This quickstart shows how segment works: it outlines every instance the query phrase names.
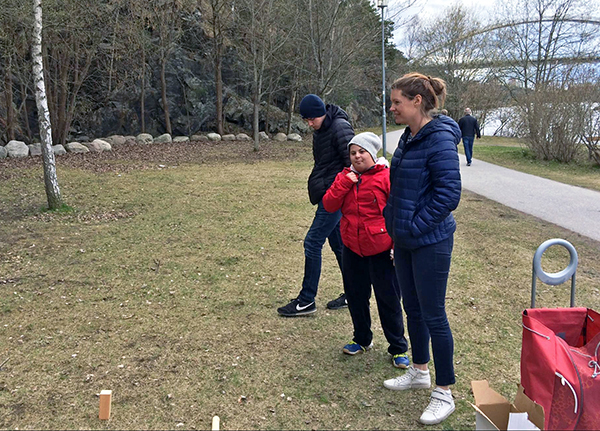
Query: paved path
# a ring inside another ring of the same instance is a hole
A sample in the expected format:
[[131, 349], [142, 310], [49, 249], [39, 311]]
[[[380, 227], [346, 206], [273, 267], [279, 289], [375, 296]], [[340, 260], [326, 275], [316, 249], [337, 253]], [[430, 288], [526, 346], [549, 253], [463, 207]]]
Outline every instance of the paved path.
[[[600, 192], [569, 185], [513, 170], [489, 163], [474, 159], [470, 167], [466, 167], [466, 160], [464, 155], [459, 154], [461, 167], [461, 175], [463, 188], [503, 204], [596, 240], [600, 242]], [[386, 146], [387, 152], [393, 154], [402, 131], [387, 132]]]

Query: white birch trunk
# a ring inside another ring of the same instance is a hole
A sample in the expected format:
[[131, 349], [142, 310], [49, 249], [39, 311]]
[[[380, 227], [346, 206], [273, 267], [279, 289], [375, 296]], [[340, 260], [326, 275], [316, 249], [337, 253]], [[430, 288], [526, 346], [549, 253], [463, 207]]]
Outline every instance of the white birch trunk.
[[62, 205], [62, 201], [56, 173], [55, 157], [52, 148], [52, 132], [44, 79], [42, 49], [42, 29], [43, 25], [41, 0], [33, 0], [34, 16], [34, 26], [32, 52], [33, 64], [33, 75], [38, 115], [41, 142], [45, 187], [49, 210], [57, 209]]

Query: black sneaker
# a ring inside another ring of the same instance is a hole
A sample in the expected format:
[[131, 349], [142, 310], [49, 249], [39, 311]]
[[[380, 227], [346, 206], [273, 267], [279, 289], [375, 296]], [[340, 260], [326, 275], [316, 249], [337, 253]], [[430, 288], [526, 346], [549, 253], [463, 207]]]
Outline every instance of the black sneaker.
[[316, 312], [316, 306], [314, 301], [309, 303], [302, 303], [298, 298], [291, 300], [291, 302], [283, 307], [278, 308], [277, 311], [281, 316], [289, 317], [293, 317], [311, 314]]
[[328, 302], [326, 306], [329, 309], [334, 310], [342, 308], [349, 306], [348, 305], [346, 298], [346, 294], [342, 293], [338, 298]]

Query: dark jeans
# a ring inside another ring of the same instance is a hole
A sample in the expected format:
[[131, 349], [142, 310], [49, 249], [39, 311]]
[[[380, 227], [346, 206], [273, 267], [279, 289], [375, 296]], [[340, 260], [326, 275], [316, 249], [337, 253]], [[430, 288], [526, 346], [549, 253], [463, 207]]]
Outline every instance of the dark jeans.
[[468, 137], [463, 135], [462, 139], [467, 163], [471, 163], [472, 159], [473, 151], [474, 136]]
[[341, 238], [339, 222], [341, 218], [341, 211], [330, 213], [324, 209], [322, 202], [319, 202], [312, 224], [304, 240], [305, 260], [305, 265], [304, 278], [302, 284], [302, 288], [298, 297], [302, 303], [314, 302], [317, 293], [321, 270], [322, 258], [322, 249], [325, 242], [328, 239], [331, 248], [336, 256], [341, 271], [342, 265], [342, 250], [343, 244]]
[[447, 386], [455, 383], [453, 360], [453, 338], [446, 314], [445, 307], [445, 298], [453, 244], [453, 236], [438, 243], [412, 250], [404, 249], [399, 247], [395, 247], [395, 267], [402, 294], [404, 307], [407, 317], [407, 325], [410, 338], [414, 364], [426, 364], [430, 361], [429, 350], [429, 342], [431, 338], [436, 377], [436, 384], [440, 386]]
[[365, 347], [371, 343], [373, 336], [371, 329], [371, 322], [369, 301], [371, 296], [371, 285], [374, 291], [380, 319], [384, 334], [389, 344], [388, 351], [392, 355], [404, 353], [408, 350], [408, 343], [404, 336], [404, 329], [400, 290], [398, 284], [389, 251], [372, 256], [362, 257], [345, 246], [343, 250], [343, 268], [344, 288], [354, 328], [354, 334], [353, 341]]

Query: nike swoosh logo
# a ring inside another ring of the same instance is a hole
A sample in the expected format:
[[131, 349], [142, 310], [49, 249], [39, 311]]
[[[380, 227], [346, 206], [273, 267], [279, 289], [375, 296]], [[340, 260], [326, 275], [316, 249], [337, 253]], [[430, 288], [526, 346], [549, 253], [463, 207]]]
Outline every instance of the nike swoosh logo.
[[302, 311], [306, 309], [311, 306], [314, 302], [312, 302], [304, 306], [300, 306], [300, 304], [297, 304], [296, 306], [296, 310], [298, 311]]

